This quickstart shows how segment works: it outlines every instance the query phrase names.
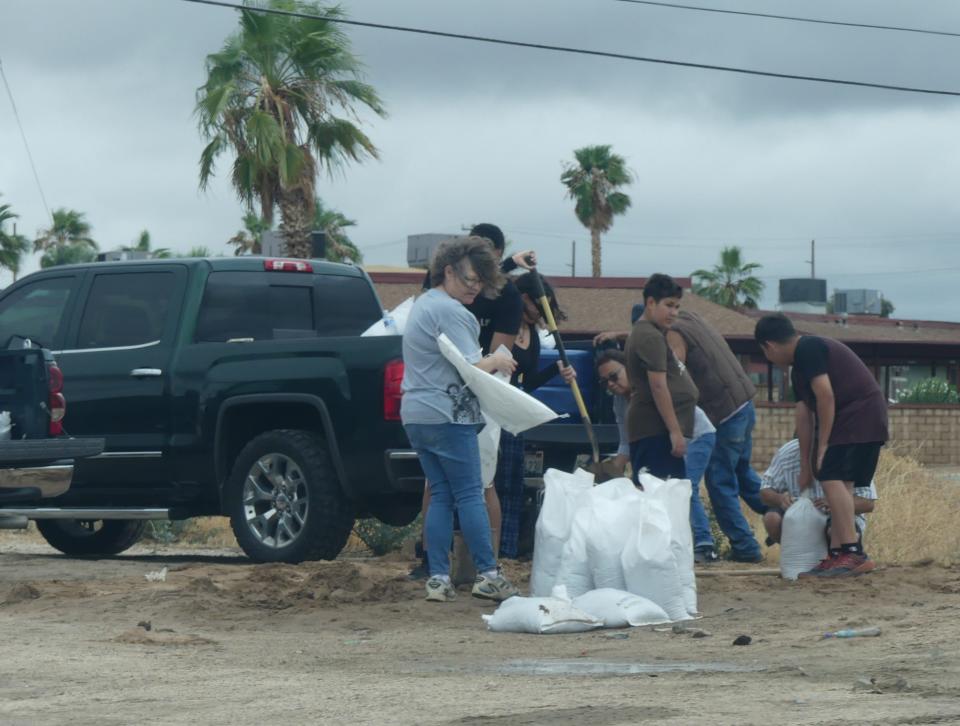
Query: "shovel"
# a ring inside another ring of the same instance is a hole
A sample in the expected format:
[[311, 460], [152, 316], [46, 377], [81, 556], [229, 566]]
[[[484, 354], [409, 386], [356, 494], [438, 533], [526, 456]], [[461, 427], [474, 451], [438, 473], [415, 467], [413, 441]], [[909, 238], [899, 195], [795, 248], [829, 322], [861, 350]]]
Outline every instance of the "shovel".
[[[548, 332], [553, 336], [560, 359], [566, 367], [570, 364], [556, 324], [548, 298], [544, 290], [539, 272], [535, 269], [530, 270], [539, 304], [547, 324]], [[600, 460], [598, 444], [589, 414], [587, 410], [578, 385], [575, 378], [570, 383], [571, 390], [588, 436], [592, 448], [593, 466], [589, 469], [596, 475], [600, 474]]]

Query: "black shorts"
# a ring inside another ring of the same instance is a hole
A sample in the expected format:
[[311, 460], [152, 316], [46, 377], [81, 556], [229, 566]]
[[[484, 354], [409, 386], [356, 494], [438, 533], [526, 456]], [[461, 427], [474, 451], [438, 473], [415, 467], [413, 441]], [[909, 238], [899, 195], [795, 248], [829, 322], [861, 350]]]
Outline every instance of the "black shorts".
[[817, 475], [818, 481], [837, 481], [852, 482], [854, 487], [869, 487], [872, 481], [877, 468], [880, 451], [883, 446], [883, 442], [872, 442], [868, 443], [834, 445], [828, 446], [824, 456], [821, 468]]

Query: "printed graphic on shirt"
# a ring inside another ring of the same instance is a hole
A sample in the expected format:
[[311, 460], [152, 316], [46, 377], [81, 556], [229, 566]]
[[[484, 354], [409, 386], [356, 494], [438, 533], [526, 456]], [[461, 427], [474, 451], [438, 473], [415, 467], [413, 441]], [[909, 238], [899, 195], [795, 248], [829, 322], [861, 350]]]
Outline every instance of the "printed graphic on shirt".
[[472, 424], [482, 420], [480, 407], [477, 398], [467, 386], [463, 385], [450, 384], [445, 391], [451, 400], [453, 423], [459, 423]]

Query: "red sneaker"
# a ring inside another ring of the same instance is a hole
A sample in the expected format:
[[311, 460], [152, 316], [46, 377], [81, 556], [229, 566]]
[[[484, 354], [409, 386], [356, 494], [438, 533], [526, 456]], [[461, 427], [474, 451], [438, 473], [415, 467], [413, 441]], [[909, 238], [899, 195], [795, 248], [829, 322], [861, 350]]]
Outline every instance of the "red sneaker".
[[821, 560], [819, 564], [809, 571], [803, 572], [798, 575], [798, 578], [804, 578], [817, 577], [821, 576], [832, 568], [835, 557], [828, 554], [828, 556], [822, 560]]
[[869, 572], [875, 569], [875, 563], [864, 554], [848, 553], [842, 553], [835, 557], [830, 567], [820, 574], [823, 577], [843, 577], [858, 576]]

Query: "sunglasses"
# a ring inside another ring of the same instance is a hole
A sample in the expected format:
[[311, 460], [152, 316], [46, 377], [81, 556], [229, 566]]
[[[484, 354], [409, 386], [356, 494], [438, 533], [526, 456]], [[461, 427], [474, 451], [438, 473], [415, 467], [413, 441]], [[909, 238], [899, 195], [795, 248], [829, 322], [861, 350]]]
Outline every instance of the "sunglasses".
[[599, 380], [602, 385], [609, 385], [618, 382], [621, 370], [617, 370], [608, 374], [604, 376], [600, 376]]

